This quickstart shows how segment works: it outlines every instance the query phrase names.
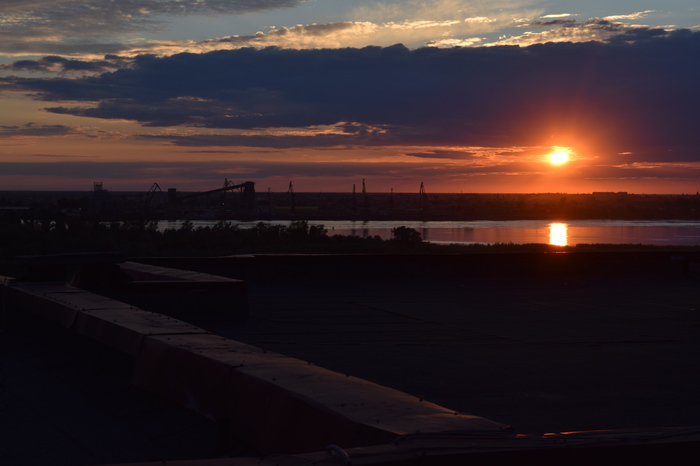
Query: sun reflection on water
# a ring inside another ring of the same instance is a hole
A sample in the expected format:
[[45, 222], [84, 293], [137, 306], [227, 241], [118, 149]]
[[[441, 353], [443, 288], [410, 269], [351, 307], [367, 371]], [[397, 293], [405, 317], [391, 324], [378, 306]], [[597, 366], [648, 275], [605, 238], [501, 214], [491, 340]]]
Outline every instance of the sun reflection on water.
[[568, 225], [565, 223], [550, 223], [549, 226], [549, 244], [557, 246], [567, 246], [568, 242], [567, 233]]

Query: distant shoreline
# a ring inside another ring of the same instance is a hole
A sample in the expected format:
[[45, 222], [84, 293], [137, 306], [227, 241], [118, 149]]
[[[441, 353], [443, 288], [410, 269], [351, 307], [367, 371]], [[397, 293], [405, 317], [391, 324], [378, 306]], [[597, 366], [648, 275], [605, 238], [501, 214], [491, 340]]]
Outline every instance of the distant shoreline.
[[69, 217], [100, 221], [147, 220], [333, 220], [458, 221], [489, 220], [551, 220], [555, 221], [604, 219], [617, 220], [700, 220], [700, 194], [630, 194], [622, 192], [601, 192], [586, 194], [545, 193], [537, 194], [411, 193], [291, 193], [216, 191], [197, 193], [172, 191], [128, 192], [113, 192], [106, 190], [89, 191], [0, 191], [0, 213], [24, 209], [22, 218], [35, 219]]

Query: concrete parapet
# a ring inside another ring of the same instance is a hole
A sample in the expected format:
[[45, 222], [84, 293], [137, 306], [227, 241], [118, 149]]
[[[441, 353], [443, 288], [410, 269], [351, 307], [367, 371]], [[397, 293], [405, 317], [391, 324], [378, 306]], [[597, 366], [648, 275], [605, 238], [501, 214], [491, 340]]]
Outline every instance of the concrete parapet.
[[257, 450], [269, 453], [296, 453], [319, 450], [332, 443], [348, 446], [356, 446], [386, 443], [401, 435], [418, 432], [437, 432], [449, 430], [484, 431], [502, 430], [507, 426], [476, 416], [460, 414], [393, 389], [324, 369], [301, 360], [266, 351], [259, 348], [212, 335], [173, 335], [148, 337], [136, 362], [133, 379], [135, 386], [164, 396], [174, 402], [188, 406], [213, 419], [229, 423], [231, 436], [243, 440]]
[[78, 313], [84, 311], [90, 311], [106, 309], [131, 309], [130, 305], [88, 292], [61, 282], [32, 282], [16, 281], [9, 277], [3, 277], [5, 300], [23, 309], [28, 310], [37, 315], [57, 323], [67, 329], [71, 329]]
[[95, 340], [130, 356], [133, 361], [132, 382], [134, 386], [194, 410], [220, 423], [226, 430], [223, 434], [225, 440], [240, 439], [261, 453], [298, 453], [322, 450], [331, 443], [352, 447], [387, 443], [399, 436], [416, 432], [467, 431], [498, 431], [508, 427], [484, 418], [457, 413], [393, 389], [318, 367], [304, 361], [210, 334], [202, 329], [173, 318], [145, 311], [123, 303], [61, 283], [28, 283], [0, 277], [6, 304], [44, 317], [75, 333]]
[[93, 339], [132, 356], [139, 355], [143, 338], [150, 335], [181, 333], [207, 333], [203, 329], [163, 315], [142, 310], [128, 304], [61, 283], [43, 282], [25, 282], [6, 279], [4, 282], [6, 303], [15, 306], [51, 321], [58, 323], [62, 327], [79, 335]]
[[209, 274], [126, 261], [124, 254], [98, 252], [26, 256], [19, 256], [13, 261], [18, 277], [25, 282], [63, 282], [151, 311], [174, 315], [181, 318], [189, 316], [194, 312], [207, 315], [218, 319], [243, 320], [248, 317], [247, 284], [243, 281]]

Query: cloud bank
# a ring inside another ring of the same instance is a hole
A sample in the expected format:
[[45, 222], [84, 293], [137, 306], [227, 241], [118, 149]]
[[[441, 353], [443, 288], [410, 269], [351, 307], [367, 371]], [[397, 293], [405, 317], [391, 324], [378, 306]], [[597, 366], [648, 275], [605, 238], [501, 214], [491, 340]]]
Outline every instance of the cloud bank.
[[0, 25], [0, 38], [16, 37], [25, 40], [54, 40], [74, 37], [103, 36], [110, 34], [152, 29], [162, 25], [160, 17], [188, 15], [244, 14], [296, 6], [306, 0], [106, 0], [5, 0], [0, 5], [0, 14], [4, 18]]
[[[90, 118], [134, 120], [145, 126], [245, 130], [234, 134], [171, 136], [170, 140], [179, 145], [248, 145], [258, 147], [326, 147], [342, 145], [457, 145], [502, 147], [546, 144], [554, 137], [620, 147], [620, 152], [635, 147], [687, 147], [700, 144], [700, 136], [694, 127], [700, 94], [700, 33], [683, 30], [670, 32], [649, 29], [630, 36], [622, 34], [607, 42], [551, 43], [522, 47], [511, 46], [443, 49], [429, 48], [410, 50], [402, 46], [331, 49], [295, 50], [274, 48], [219, 51], [201, 54], [178, 54], [170, 57], [138, 56], [128, 68], [84, 78], [16, 78], [8, 81], [16, 88], [46, 100], [49, 112]], [[263, 128], [303, 128], [317, 125], [337, 125], [334, 134], [292, 135], [259, 133]]]
[[[269, 25], [254, 33], [249, 30], [242, 34], [232, 25], [232, 34], [200, 40], [183, 40], [172, 28], [174, 19], [185, 16], [238, 16], [300, 6], [306, 0], [112, 0], [108, 1], [50, 0], [23, 1], [13, 0], [0, 3], [0, 51], [7, 56], [22, 56], [34, 59], [34, 55], [49, 55], [98, 60], [108, 54], [132, 57], [142, 54], [169, 55], [185, 52], [198, 53], [247, 47], [263, 48], [271, 46], [296, 49], [383, 46], [402, 43], [414, 48], [428, 45], [438, 47], [493, 45], [529, 45], [551, 41], [572, 41], [605, 40], [627, 28], [639, 28], [619, 22], [637, 20], [655, 12], [651, 10], [608, 17], [579, 23], [568, 14], [553, 14], [541, 16], [545, 11], [537, 0], [440, 0], [428, 2], [422, 0], [376, 1], [355, 6], [347, 3], [346, 10], [334, 13], [337, 20], [331, 22], [274, 26]], [[495, 39], [497, 31], [521, 31], [516, 34]], [[25, 66], [24, 71], [39, 71]], [[40, 71], [55, 71], [54, 67]]]
[[535, 20], [527, 25], [536, 28], [542, 28], [555, 27], [540, 32], [528, 31], [520, 35], [504, 38], [491, 45], [516, 45], [525, 46], [550, 42], [583, 42], [595, 40], [604, 42], [617, 41], [633, 41], [645, 39], [654, 36], [664, 36], [669, 33], [665, 29], [631, 25], [625, 23], [612, 21], [606, 18], [602, 19], [596, 18], [581, 23], [572, 19]]

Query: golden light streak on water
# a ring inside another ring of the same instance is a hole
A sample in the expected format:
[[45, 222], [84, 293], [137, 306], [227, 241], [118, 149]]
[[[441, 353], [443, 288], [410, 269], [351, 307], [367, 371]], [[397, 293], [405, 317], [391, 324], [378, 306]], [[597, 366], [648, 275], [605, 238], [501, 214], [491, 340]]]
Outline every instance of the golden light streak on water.
[[568, 225], [564, 223], [550, 223], [549, 226], [549, 244], [557, 246], [566, 246], [568, 243]]

